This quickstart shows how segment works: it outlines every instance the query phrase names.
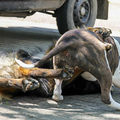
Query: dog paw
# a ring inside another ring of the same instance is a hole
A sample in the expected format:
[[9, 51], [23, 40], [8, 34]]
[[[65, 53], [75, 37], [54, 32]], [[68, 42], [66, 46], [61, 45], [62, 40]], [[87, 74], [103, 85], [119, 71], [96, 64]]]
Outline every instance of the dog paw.
[[103, 32], [103, 36], [104, 38], [109, 37], [112, 32], [111, 30], [106, 28]]
[[57, 101], [62, 100], [63, 100], [63, 96], [61, 95], [57, 96], [59, 95], [53, 95], [52, 98], [53, 99]]
[[25, 92], [29, 90], [33, 90], [39, 87], [41, 85], [39, 83], [36, 79], [31, 78], [23, 80], [23, 91]]
[[63, 77], [62, 75], [63, 79], [63, 80], [67, 80], [71, 79], [72, 75], [73, 77], [74, 72], [75, 71], [68, 68], [64, 67], [63, 70]]
[[96, 28], [96, 31], [95, 32], [101, 35], [102, 35], [103, 38], [109, 37], [112, 32], [110, 29], [106, 28]]

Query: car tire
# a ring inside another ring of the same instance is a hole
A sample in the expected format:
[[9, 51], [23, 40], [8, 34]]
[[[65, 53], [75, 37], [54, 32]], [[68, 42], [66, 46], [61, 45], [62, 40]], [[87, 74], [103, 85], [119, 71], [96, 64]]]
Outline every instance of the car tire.
[[64, 34], [66, 31], [77, 28], [83, 28], [84, 26], [89, 27], [95, 26], [94, 25], [96, 19], [97, 13], [97, 0], [66, 0], [66, 1], [60, 8], [55, 11], [57, 24], [59, 32], [61, 33], [59, 34]]

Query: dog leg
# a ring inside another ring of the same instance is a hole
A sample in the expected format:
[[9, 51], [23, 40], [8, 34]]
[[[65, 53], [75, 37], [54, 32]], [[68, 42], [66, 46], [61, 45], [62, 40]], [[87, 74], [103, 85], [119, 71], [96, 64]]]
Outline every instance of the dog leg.
[[[101, 88], [101, 98], [102, 102], [113, 108], [118, 109], [116, 110], [120, 110], [120, 104], [115, 101], [114, 100], [112, 97], [110, 90], [110, 87], [111, 89], [109, 78], [108, 80], [102, 83]], [[108, 83], [107, 84], [107, 82], [108, 82]], [[111, 84], [112, 84], [112, 83], [111, 82]]]
[[39, 87], [40, 85], [40, 84], [36, 79], [30, 78], [26, 78], [28, 79], [24, 79], [22, 82], [23, 85], [22, 86], [23, 91], [25, 92], [29, 90], [33, 90]]
[[105, 54], [106, 61], [108, 65], [108, 71], [106, 68], [106, 72], [104, 75], [104, 72], [101, 76], [101, 80], [98, 80], [101, 86], [101, 99], [103, 103], [104, 101], [104, 103], [109, 105], [109, 106], [118, 110], [120, 110], [120, 104], [115, 101], [114, 100], [111, 95], [110, 89], [112, 85], [112, 81], [113, 83], [112, 78], [114, 77], [112, 77], [109, 65], [106, 54], [106, 51]]
[[11, 79], [3, 78], [5, 79], [0, 79], [0, 86], [1, 88], [10, 87], [17, 87], [21, 89], [22, 85], [22, 81], [25, 79], [21, 78], [23, 79]]
[[110, 93], [110, 89], [112, 84], [112, 76], [110, 80], [110, 77], [105, 77], [105, 75], [103, 78], [100, 79], [102, 80], [98, 80], [100, 84], [101, 88], [101, 99], [103, 103], [107, 104], [111, 104], [109, 93]]
[[55, 100], [63, 100], [63, 96], [61, 95], [62, 91], [61, 89], [62, 85], [62, 81], [64, 80], [55, 79], [55, 88], [54, 89], [52, 98]]
[[28, 76], [36, 77], [43, 78], [56, 78], [63, 77], [62, 74], [63, 74], [63, 70], [61, 69], [55, 69], [57, 70], [53, 69], [44, 69], [40, 68], [26, 69], [21, 67], [20, 70], [23, 75]]
[[5, 79], [0, 79], [0, 101], [2, 101], [2, 99], [11, 100], [10, 98], [13, 97], [11, 96], [19, 90], [17, 89], [22, 90], [25, 92], [26, 91], [35, 89], [39, 87], [39, 82], [36, 80], [32, 78], [26, 79], [27, 78], [15, 79], [9, 79], [5, 78], [7, 79], [3, 78]]
[[32, 90], [38, 88], [39, 86], [39, 82], [36, 80], [32, 78], [28, 78], [16, 79], [9, 79], [5, 78], [7, 79], [0, 79], [0, 88], [7, 88], [5, 87], [10, 88], [8, 87], [12, 88], [11, 87], [23, 90], [24, 91]]
[[[58, 79], [54, 79], [55, 81], [55, 85], [53, 93], [52, 99], [57, 100], [63, 100], [63, 96], [61, 95], [62, 91], [62, 82], [63, 80]], [[58, 68], [56, 64], [56, 56], [54, 56], [53, 59], [53, 64], [54, 70], [58, 69]]]
[[[112, 97], [110, 89], [112, 84], [112, 76], [110, 74], [106, 75], [103, 75], [103, 77], [101, 77], [101, 80], [98, 80], [100, 84], [101, 88], [101, 98], [102, 102], [113, 108], [118, 109], [116, 110], [120, 110], [120, 104], [115, 101], [114, 100]], [[109, 78], [108, 76], [109, 75]], [[111, 76], [111, 79], [110, 77]]]

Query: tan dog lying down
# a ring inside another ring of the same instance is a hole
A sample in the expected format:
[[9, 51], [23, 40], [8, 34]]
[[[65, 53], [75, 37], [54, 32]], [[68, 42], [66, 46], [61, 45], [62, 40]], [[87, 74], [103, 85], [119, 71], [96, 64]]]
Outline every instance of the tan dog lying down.
[[[89, 80], [95, 80], [97, 79], [101, 87], [101, 101], [108, 105], [119, 110], [120, 110], [120, 104], [114, 101], [111, 95], [111, 93], [110, 89], [112, 85], [113, 84], [119, 88], [120, 88], [120, 83], [119, 64], [119, 60], [120, 50], [119, 43], [113, 37], [109, 36], [110, 32], [112, 32], [108, 29], [102, 28], [89, 28], [87, 29], [78, 29], [69, 31], [62, 35], [58, 41], [53, 49], [38, 62], [37, 62], [33, 64], [25, 64], [21, 61], [17, 59], [16, 60], [21, 66], [27, 68], [40, 67], [44, 62], [52, 57], [53, 57], [54, 70], [55, 69], [56, 70], [60, 68], [76, 69], [77, 68], [81, 71], [83, 72], [82, 76]], [[55, 86], [52, 98], [56, 100], [63, 100], [63, 96], [61, 94], [61, 87], [63, 79], [55, 79]]]
[[9, 97], [20, 91], [26, 92], [27, 91], [33, 90], [39, 88], [39, 92], [41, 95], [45, 94], [46, 96], [47, 92], [49, 95], [51, 91], [52, 88], [53, 90], [54, 83], [53, 78], [58, 78], [63, 76], [60, 76], [64, 73], [63, 70], [59, 69], [55, 70], [53, 69], [41, 68], [25, 69], [19, 66], [15, 61], [15, 56], [20, 59], [24, 61], [26, 63], [33, 63], [39, 60], [35, 59], [25, 51], [24, 50], [20, 50], [16, 53], [17, 52], [0, 52], [0, 100], [2, 100], [2, 98], [7, 99], [9, 99]]

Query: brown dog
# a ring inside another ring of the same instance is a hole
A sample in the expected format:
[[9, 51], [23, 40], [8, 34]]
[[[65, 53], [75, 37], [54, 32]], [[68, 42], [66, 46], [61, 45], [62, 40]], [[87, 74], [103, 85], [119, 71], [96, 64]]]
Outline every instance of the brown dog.
[[[56, 70], [60, 68], [65, 68], [74, 70], [74, 69], [78, 68], [80, 70], [80, 74], [81, 72], [87, 73], [82, 76], [90, 79], [87, 80], [95, 80], [97, 79], [100, 84], [101, 88], [101, 98], [104, 103], [109, 105], [110, 106], [119, 110], [120, 110], [120, 104], [114, 101], [112, 98], [110, 90], [112, 83], [116, 86], [120, 88], [120, 84], [119, 65], [119, 56], [118, 51], [120, 54], [119, 49], [119, 45], [117, 41], [110, 36], [109, 35], [111, 31], [107, 29], [103, 28], [90, 28], [86, 29], [81, 29], [73, 30], [69, 31], [62, 35], [60, 39], [57, 42], [55, 48], [54, 48], [38, 62], [37, 63], [28, 65], [17, 59], [16, 60], [22, 67], [31, 68], [40, 66], [47, 60], [52, 57], [53, 57], [53, 61], [55, 71]], [[53, 99], [58, 100], [63, 100], [63, 96], [61, 94], [61, 90], [62, 80], [64, 79], [55, 79], [55, 86], [53, 95]], [[91, 79], [89, 78], [92, 77]]]

